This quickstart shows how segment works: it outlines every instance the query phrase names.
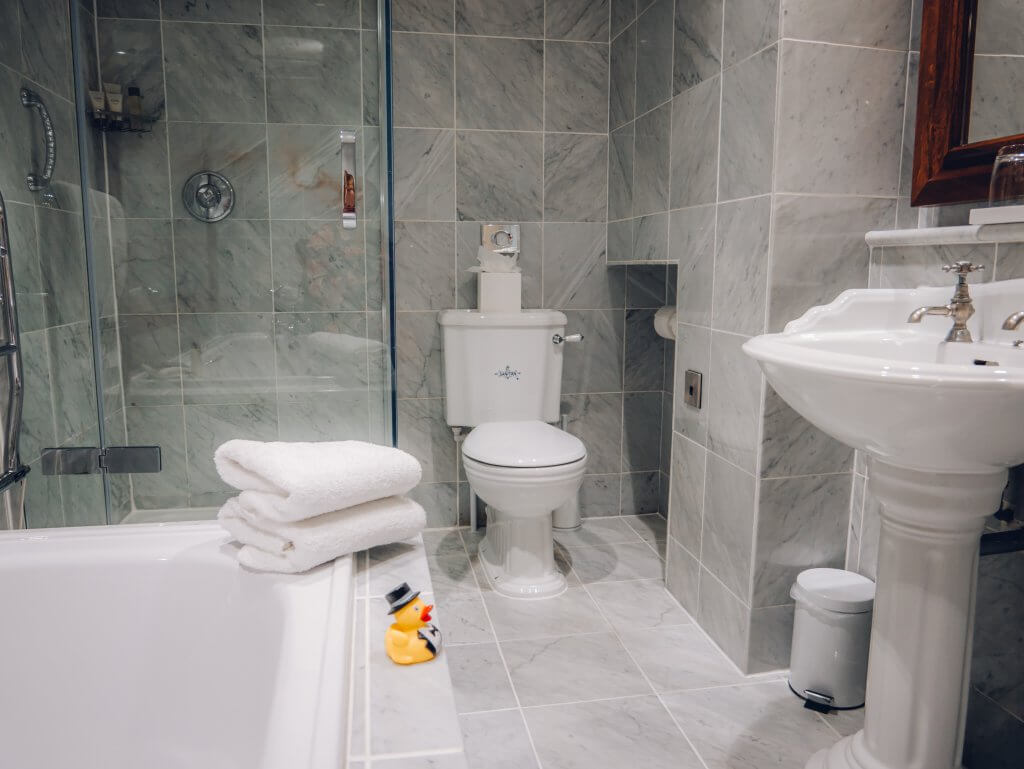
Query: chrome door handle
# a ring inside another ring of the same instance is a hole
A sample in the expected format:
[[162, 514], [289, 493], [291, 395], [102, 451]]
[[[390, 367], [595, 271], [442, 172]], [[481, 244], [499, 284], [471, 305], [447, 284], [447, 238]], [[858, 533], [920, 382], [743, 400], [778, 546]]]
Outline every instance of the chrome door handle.
[[33, 192], [37, 192], [48, 187], [52, 180], [56, 161], [56, 140], [54, 127], [49, 111], [38, 93], [23, 87], [20, 92], [21, 104], [27, 108], [34, 108], [38, 110], [43, 127], [45, 144], [45, 159], [42, 174], [29, 173], [26, 177], [27, 188]]
[[344, 229], [355, 229], [357, 225], [356, 196], [356, 135], [354, 131], [346, 130], [340, 130], [342, 165], [342, 225]]

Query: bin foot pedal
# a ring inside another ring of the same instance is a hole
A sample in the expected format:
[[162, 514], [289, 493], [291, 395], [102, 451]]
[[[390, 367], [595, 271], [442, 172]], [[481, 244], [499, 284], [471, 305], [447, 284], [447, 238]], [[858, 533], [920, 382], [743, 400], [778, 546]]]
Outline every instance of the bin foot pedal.
[[833, 704], [834, 700], [831, 696], [809, 690], [805, 690], [802, 695], [804, 699], [804, 708], [813, 711], [827, 714], [833, 710]]

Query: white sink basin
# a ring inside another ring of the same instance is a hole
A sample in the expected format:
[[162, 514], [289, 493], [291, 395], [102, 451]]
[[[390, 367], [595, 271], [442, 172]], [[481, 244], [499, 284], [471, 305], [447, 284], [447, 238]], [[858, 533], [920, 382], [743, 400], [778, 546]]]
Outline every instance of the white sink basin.
[[1013, 345], [1024, 333], [1001, 330], [1004, 319], [1024, 308], [1024, 279], [970, 286], [976, 312], [967, 325], [975, 342], [945, 342], [953, 321], [947, 317], [926, 315], [920, 324], [907, 324], [908, 315], [917, 307], [945, 305], [953, 293], [952, 286], [908, 290], [854, 290], [788, 324], [783, 332], [748, 340], [743, 349], [758, 361], [772, 387], [797, 411], [823, 431], [868, 455], [869, 489], [881, 504], [881, 526], [864, 729], [812, 757], [807, 769], [960, 769], [962, 754], [979, 538], [987, 516], [998, 509], [1008, 467], [1024, 463], [1024, 349]]
[[946, 304], [952, 291], [947, 287], [906, 290], [853, 290], [845, 292], [829, 305], [815, 308], [787, 325], [783, 333], [759, 336], [745, 343], [744, 350], [758, 360], [773, 388], [801, 415], [838, 440], [893, 465], [932, 472], [986, 472], [1024, 463], [1024, 349], [1012, 346], [1024, 333], [1000, 330], [1005, 317], [1024, 306], [1024, 279], [971, 286], [977, 312], [968, 325], [977, 341], [970, 343], [943, 342], [952, 320], [929, 315], [921, 324], [907, 324], [907, 317], [917, 306]]

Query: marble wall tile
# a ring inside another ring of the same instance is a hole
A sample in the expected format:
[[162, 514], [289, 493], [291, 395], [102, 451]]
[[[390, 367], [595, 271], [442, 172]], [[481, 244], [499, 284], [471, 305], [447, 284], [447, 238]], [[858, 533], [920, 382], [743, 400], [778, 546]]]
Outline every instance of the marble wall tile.
[[387, 441], [370, 434], [371, 423], [375, 426], [384, 420], [370, 410], [375, 396], [366, 391], [349, 390], [345, 391], [319, 391], [312, 393], [279, 393], [278, 399], [279, 439], [283, 441], [312, 441], [361, 440], [381, 443]]
[[362, 115], [360, 95], [361, 83], [357, 77], [338, 77], [338, 73], [359, 71], [362, 46], [359, 33], [352, 30], [342, 30], [267, 26], [265, 31], [266, 81], [266, 108], [268, 122], [358, 125]]
[[666, 272], [666, 267], [661, 265], [631, 265], [626, 267], [626, 308], [650, 308], [657, 309], [672, 301], [667, 297]]
[[853, 474], [850, 506], [850, 517], [844, 569], [857, 572], [859, 568], [860, 547], [863, 509], [866, 479], [863, 475]]
[[27, 525], [32, 528], [60, 527], [65, 525], [62, 502], [59, 476], [43, 476], [38, 467], [38, 462], [34, 460], [31, 464], [35, 470], [33, 482], [25, 485], [25, 512]]
[[776, 189], [783, 192], [798, 192], [879, 195], [895, 195], [898, 189], [907, 59], [902, 52], [785, 41], [782, 48], [780, 72], [781, 77], [776, 178]]
[[722, 76], [721, 157], [720, 161], [719, 200], [727, 200], [771, 192], [774, 145], [775, 101], [778, 52], [777, 46], [773, 46], [725, 71]]
[[[585, 766], [594, 769], [612, 769], [634, 763], [645, 766], [671, 766], [683, 769], [697, 769], [703, 765], [684, 736], [656, 697], [635, 697], [631, 698], [530, 709], [524, 711], [537, 752], [545, 766]], [[564, 738], [568, 733], [574, 736], [571, 743]]]
[[381, 207], [381, 132], [375, 128], [365, 127], [356, 133], [360, 151], [357, 168], [363, 179], [361, 186], [357, 183], [357, 215], [368, 221], [367, 228], [367, 238], [375, 237], [379, 240], [380, 235]]
[[756, 608], [752, 610], [750, 624], [750, 642], [748, 671], [752, 674], [789, 668], [790, 663], [795, 605], [789, 605]]
[[331, 392], [365, 389], [369, 381], [367, 354], [369, 341], [365, 313], [319, 313], [299, 314], [279, 313], [274, 316], [274, 327], [278, 392], [286, 393], [292, 388], [299, 390], [310, 387], [309, 381], [315, 382], [314, 388]]
[[[163, 31], [168, 120], [262, 122], [266, 120], [262, 29], [257, 26], [229, 24], [195, 24], [183, 22], [163, 22]], [[208, 67], [204, 77], [195, 77], [195, 63], [198, 59], [207, 61]], [[212, 59], [205, 54], [211, 50], [219, 53]]]
[[456, 449], [453, 437], [444, 417], [444, 401], [440, 399], [399, 399], [398, 404], [398, 447], [409, 452], [419, 460], [423, 469], [422, 482], [457, 482], [456, 459]]
[[615, 516], [619, 514], [620, 508], [620, 476], [617, 472], [613, 474], [601, 474], [585, 475], [579, 494], [581, 513], [582, 517], [594, 517]]
[[791, 602], [789, 591], [799, 572], [807, 568], [818, 567], [843, 568], [847, 538], [847, 518], [851, 489], [851, 476], [847, 473], [762, 481], [758, 519], [752, 605], [757, 607], [783, 605]]
[[14, 70], [22, 70], [21, 37], [19, 10], [20, 0], [1, 0], [0, 5], [0, 12], [6, 22], [0, 30], [0, 62]]
[[621, 465], [622, 407], [622, 393], [603, 393], [587, 395], [562, 395], [562, 411], [569, 416], [568, 431], [580, 439], [587, 448], [588, 455], [587, 468], [589, 472], [597, 474], [618, 473]]
[[[128, 19], [99, 19], [97, 23], [100, 73], [104, 82], [121, 83], [125, 88], [132, 84], [140, 89], [144, 113], [149, 115], [162, 114], [165, 108], [161, 32], [159, 21]], [[98, 82], [90, 82], [87, 87], [94, 89], [98, 87]]]
[[668, 209], [670, 143], [672, 130], [671, 125], [672, 114], [670, 105], [666, 104], [638, 118], [635, 124], [636, 139], [634, 180], [633, 187], [633, 216], [663, 211]]
[[[1013, 54], [1020, 55], [1024, 54], [1024, 45], [1021, 40], [1024, 33], [1024, 20], [1019, 13], [1016, 4], [1011, 0], [988, 0], [976, 21], [977, 27], [975, 45], [975, 54]], [[917, 14], [921, 13], [918, 7]]]
[[606, 220], [607, 211], [606, 168], [608, 152], [608, 141], [606, 136], [582, 134], [549, 134], [544, 135], [544, 221], [582, 221], [597, 222]]
[[66, 98], [71, 98], [73, 93], [70, 35], [70, 21], [67, 4], [62, 0], [20, 0], [19, 11], [21, 46], [23, 71], [29, 78]]
[[625, 32], [614, 39], [610, 45], [609, 117], [609, 127], [615, 129], [633, 120], [636, 114], [636, 52], [637, 48], [636, 25], [631, 25]]
[[396, 125], [419, 127], [453, 128], [455, 116], [454, 53], [454, 37], [446, 35], [435, 35], [394, 33], [392, 37], [393, 63], [393, 118]]
[[458, 128], [505, 130], [543, 130], [544, 88], [544, 45], [540, 41], [470, 37], [456, 37], [456, 119]]
[[174, 263], [172, 249], [171, 224], [169, 220], [123, 219], [110, 222], [114, 233], [113, 242], [114, 277], [119, 313], [174, 313], [176, 306]]
[[159, 0], [97, 0], [96, 7], [98, 17], [119, 17], [137, 19], [158, 19], [160, 15], [160, 5]]
[[112, 315], [100, 319], [100, 341], [99, 346], [100, 384], [102, 391], [104, 412], [107, 416], [107, 420], [116, 419], [118, 414], [124, 410], [124, 400], [117, 320]]
[[751, 474], [755, 471], [757, 458], [759, 423], [761, 419], [762, 397], [762, 375], [756, 363], [740, 349], [746, 338], [735, 335], [713, 332], [711, 345], [710, 378], [715, 390], [709, 406], [708, 427], [708, 448]]
[[673, 50], [674, 0], [656, 0], [645, 10], [641, 10], [637, 23], [637, 57], [636, 110], [638, 116], [669, 99], [672, 95], [673, 73]]
[[[660, 473], [656, 471], [622, 473], [621, 477], [620, 494], [620, 514], [624, 516], [651, 514], [660, 512]], [[630, 573], [629, 579], [640, 577], [640, 573]], [[658, 569], [647, 569], [657, 574]], [[640, 555], [650, 555], [641, 550]], [[646, 565], [651, 566], [656, 565], [651, 561]], [[653, 576], [656, 574], [649, 574], [645, 576]]]
[[752, 567], [754, 522], [756, 515], [756, 483], [754, 478], [710, 452], [707, 458], [703, 521], [700, 552], [702, 565], [711, 571], [730, 591], [739, 596], [747, 596]]
[[455, 132], [447, 130], [428, 130], [395, 128], [394, 133], [394, 215], [396, 219], [450, 221], [455, 220]]
[[[153, 126], [151, 133], [110, 133], [106, 134], [107, 159], [107, 173], [109, 184], [109, 194], [113, 197], [111, 217], [166, 218], [170, 216], [169, 180], [166, 123], [158, 123]], [[201, 168], [197, 166], [190, 173]]]
[[1020, 56], [979, 56], [974, 59], [968, 140], [973, 142], [995, 137], [1013, 135], [1019, 131], [1021, 116], [1021, 106], [1011, 95], [1024, 77], [1024, 65]]
[[728, 67], [749, 56], [774, 42], [779, 36], [779, 0], [725, 0], [724, 23], [724, 64]]
[[178, 317], [179, 341], [181, 349], [183, 397], [184, 404], [257, 404], [273, 402], [276, 384], [271, 314], [243, 313], [218, 313], [214, 314], [183, 314]]
[[672, 102], [671, 157], [671, 179], [670, 208], [674, 209], [715, 202], [717, 185], [717, 164], [710, 161], [718, 155], [720, 82], [716, 77], [707, 80], [675, 97]]
[[359, 18], [360, 8], [357, 0], [335, 0], [327, 4], [321, 0], [262, 0], [265, 24], [297, 25], [302, 26], [356, 28], [359, 26]]
[[[987, 282], [992, 279], [994, 255], [994, 246], [990, 244], [972, 245], [962, 245], [882, 248], [881, 255], [880, 284], [882, 288], [912, 288], [924, 285], [937, 286], [952, 285], [949, 275], [942, 271], [942, 266], [961, 260], [966, 260], [985, 266], [984, 271], [972, 274], [971, 283]], [[924, 320], [925, 324], [931, 320], [938, 322], [937, 318]]]
[[654, 330], [653, 322], [656, 309], [638, 309], [626, 310], [625, 341], [624, 384], [625, 391], [660, 391], [664, 376], [664, 341]]
[[[197, 171], [206, 169], [220, 172], [231, 181], [236, 193], [235, 206], [230, 222], [239, 219], [266, 219], [268, 214], [267, 157], [266, 127], [262, 125], [235, 125], [200, 123], [177, 123], [170, 126], [171, 181], [170, 185], [176, 194], [172, 195], [175, 217], [184, 218], [188, 216], [181, 198], [180, 191], [189, 177]], [[285, 151], [283, 143], [281, 151], [293, 152], [299, 157], [305, 157], [306, 147]]]
[[852, 468], [853, 450], [823, 432], [796, 413], [771, 387], [766, 386], [763, 432], [761, 443], [761, 473], [764, 478], [829, 473], [849, 472]]
[[126, 410], [125, 417], [129, 442], [136, 445], [159, 445], [161, 449], [161, 472], [153, 474], [132, 474], [132, 498], [138, 509], [152, 509], [185, 507], [188, 503], [188, 483], [185, 454], [184, 412], [180, 405], [153, 407], [132, 407]]
[[[61, 494], [64, 501], [64, 518], [66, 526], [95, 526], [107, 524], [103, 485], [99, 477], [92, 475], [67, 475], [60, 478]], [[94, 426], [92, 435], [84, 439], [89, 443], [97, 443]]]
[[447, 0], [394, 0], [392, 4], [392, 28], [396, 31], [447, 33], [454, 33], [454, 3]]
[[[544, 274], [544, 250], [549, 244], [545, 242], [542, 247], [542, 223], [520, 223], [521, 251], [519, 265], [522, 271], [522, 307], [534, 309], [552, 305], [544, 303], [542, 296], [542, 278]], [[462, 309], [477, 307], [477, 273], [468, 272], [469, 268], [478, 264], [477, 256], [482, 237], [481, 224], [474, 222], [461, 222], [456, 225], [457, 239], [457, 262], [456, 266], [457, 306]], [[553, 232], [556, 241], [550, 245], [554, 249], [562, 248], [565, 232]], [[582, 239], [577, 244], [574, 238], [570, 238], [569, 246], [584, 244]], [[582, 237], [587, 225], [583, 224], [584, 229], [574, 233]]]
[[20, 342], [22, 353], [23, 376], [25, 381], [22, 421], [19, 448], [22, 458], [33, 458], [39, 456], [43, 448], [54, 446], [55, 439], [54, 413], [51, 386], [49, 339], [46, 329], [20, 333]]
[[376, 30], [365, 30], [361, 32], [362, 82], [362, 119], [365, 126], [381, 126], [381, 102], [380, 71], [379, 42]]
[[547, 0], [545, 11], [545, 36], [550, 39], [587, 41], [594, 42], [609, 42], [609, 5], [612, 0]]
[[667, 212], [640, 217], [634, 220], [632, 258], [636, 260], [654, 260], [659, 261], [668, 259], [668, 239], [669, 216]]
[[870, 0], [853, 4], [824, 4], [808, 0], [782, 0], [783, 36], [792, 38], [898, 50], [906, 48], [909, 38], [911, 11], [911, 2], [891, 2], [887, 0]]
[[192, 0], [162, 0], [162, 14], [164, 19], [173, 20], [260, 24], [261, 19], [261, 0], [230, 0], [218, 2], [196, 2]]
[[707, 328], [683, 324], [678, 325], [675, 355], [676, 374], [674, 379], [678, 382], [683, 382], [685, 370], [693, 370], [702, 373], [703, 387], [701, 408], [697, 408], [686, 404], [683, 399], [684, 387], [676, 387], [673, 414], [674, 430], [701, 445], [707, 445], [708, 435], [708, 415], [714, 399], [711, 384], [711, 333]]
[[[266, 126], [269, 145], [269, 199], [271, 214], [274, 218], [290, 219], [341, 218], [341, 197], [339, 179], [341, 164], [341, 153], [337, 128], [324, 126], [273, 125]], [[357, 178], [368, 181], [370, 177], [365, 162], [362, 168], [356, 167]], [[357, 210], [362, 218], [372, 218], [360, 205], [363, 201], [357, 199]], [[254, 144], [254, 160], [261, 149], [258, 144]], [[364, 132], [360, 138], [367, 140], [371, 132]], [[364, 195], [363, 200], [372, 196]]]
[[[912, 191], [913, 161], [913, 153], [916, 134], [917, 86], [919, 78], [920, 54], [915, 52], [909, 52], [907, 62], [907, 95], [904, 113], [903, 137], [899, 189], [901, 197], [908, 198]], [[911, 209], [914, 228], [918, 223], [918, 209]], [[907, 215], [897, 210], [897, 227], [901, 226], [899, 217]], [[955, 208], [955, 206], [941, 207], [938, 210]], [[909, 201], [904, 205], [910, 210]]]
[[174, 222], [177, 287], [180, 312], [264, 311], [273, 309], [269, 222], [228, 219], [213, 225], [183, 218]]
[[[671, 493], [668, 520], [670, 536], [690, 552], [691, 557], [699, 557], [703, 522], [704, 489], [707, 459], [707, 450], [680, 434], [673, 434], [673, 464], [671, 478]], [[694, 585], [694, 598], [697, 593]]]
[[455, 227], [450, 223], [409, 222], [396, 223], [394, 244], [396, 309], [404, 311], [440, 310], [455, 307]]
[[274, 221], [271, 225], [274, 282], [273, 303], [277, 311], [363, 310], [366, 306], [366, 263], [363, 233], [359, 230], [344, 230], [337, 221]]
[[93, 352], [90, 328], [88, 322], [77, 322], [47, 329], [51, 360], [50, 364], [56, 441], [61, 445], [79, 435], [96, 422], [96, 389], [93, 364]]
[[585, 344], [568, 345], [563, 355], [562, 393], [598, 393], [621, 392], [622, 386], [624, 311], [616, 309], [599, 310], [565, 310], [568, 331], [584, 334]]
[[221, 505], [227, 498], [238, 492], [222, 482], [213, 464], [213, 456], [217, 446], [230, 439], [275, 440], [277, 436], [276, 409], [262, 405], [193, 405], [185, 407], [185, 420], [187, 440], [186, 455], [191, 507]]
[[674, 59], [673, 78], [673, 94], [677, 94], [719, 73], [721, 68], [721, 49], [724, 0], [699, 0], [695, 2], [676, 0], [675, 5]]
[[701, 567], [698, 603], [696, 620], [712, 639], [741, 670], [746, 670], [749, 636], [749, 608], [723, 585], [707, 568]]
[[692, 617], [696, 617], [699, 609], [699, 593], [700, 565], [698, 560], [670, 536], [667, 543], [667, 550], [665, 586], [686, 612]]
[[708, 327], [711, 323], [711, 317], [716, 215], [715, 207], [710, 205], [678, 210], [671, 213], [669, 242], [670, 246], [670, 257], [678, 262], [678, 279], [675, 300], [678, 322]]
[[611, 35], [614, 39], [633, 22], [635, 21], [637, 12], [637, 0], [611, 0], [610, 22], [611, 28]]
[[[409, 492], [409, 496], [420, 504], [426, 512], [428, 528], [446, 528], [457, 525], [468, 525], [468, 498], [464, 524], [459, 522], [459, 511], [458, 487], [464, 485], [468, 496], [468, 484], [444, 483], [422, 483]], [[481, 521], [485, 521], [485, 515], [481, 513]]]
[[660, 392], [626, 392], [623, 397], [623, 434], [622, 467], [623, 472], [652, 471], [660, 468], [660, 445], [661, 399]]
[[780, 195], [775, 198], [773, 248], [769, 314], [769, 331], [781, 331], [784, 325], [814, 306], [828, 303], [844, 289], [867, 286], [869, 250], [864, 242], [864, 232], [885, 227], [893, 222], [895, 204], [893, 200], [876, 198], [830, 197], [826, 198]]
[[459, 220], [498, 221], [540, 221], [542, 217], [542, 197], [544, 149], [542, 134], [468, 131], [458, 133], [457, 207]]
[[608, 262], [620, 262], [629, 261], [634, 258], [634, 227], [637, 220], [628, 219], [624, 220], [609, 222], [607, 230]]
[[541, 38], [544, 34], [544, 0], [455, 0], [455, 12], [456, 34], [481, 35], [526, 38]]
[[182, 402], [181, 380], [177, 317], [173, 315], [122, 315], [119, 319], [119, 333], [121, 345], [121, 363], [124, 381], [126, 406], [178, 404]]
[[768, 195], [719, 205], [718, 214], [712, 312], [712, 326], [717, 329], [750, 335], [761, 334], [765, 326], [765, 311], [769, 265], [769, 239], [773, 201]]
[[634, 136], [633, 123], [611, 133], [609, 137], [608, 183], [608, 219], [613, 220], [629, 218], [632, 214], [633, 204]]
[[543, 291], [542, 305], [546, 307], [593, 309], [623, 307], [625, 288], [621, 270], [607, 270], [605, 265], [606, 249], [606, 227], [601, 223], [552, 223], [543, 225], [544, 238]]
[[82, 216], [41, 207], [36, 212], [39, 237], [40, 264], [43, 287], [46, 294], [44, 304], [48, 326], [52, 326], [87, 320], [89, 316], [86, 277], [86, 260]]
[[964, 765], [991, 767], [995, 769], [1012, 769], [1018, 761], [1019, 753], [1018, 747], [1024, 739], [1024, 725], [1020, 720], [993, 701], [974, 690], [970, 690], [967, 713], [966, 734], [964, 753]]
[[[545, 58], [544, 67], [544, 129], [550, 131], [605, 133], [608, 128], [608, 68], [609, 48], [607, 44], [590, 43], [546, 42], [544, 49]], [[572, 2], [580, 4], [579, 0], [560, 0], [565, 3]]]
[[444, 397], [444, 389], [441, 347], [441, 332], [436, 313], [417, 313], [403, 312], [398, 315], [396, 341], [398, 353], [396, 381], [398, 397], [413, 398]]
[[877, 565], [881, 524], [881, 504], [870, 488], [870, 480], [865, 487], [864, 501], [861, 517], [860, 540], [860, 550], [857, 567], [858, 572], [872, 579], [877, 579]]

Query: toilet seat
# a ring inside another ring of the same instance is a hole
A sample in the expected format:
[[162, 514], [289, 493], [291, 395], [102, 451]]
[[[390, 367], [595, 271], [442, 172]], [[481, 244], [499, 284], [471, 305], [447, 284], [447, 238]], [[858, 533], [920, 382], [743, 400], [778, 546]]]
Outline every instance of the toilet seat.
[[463, 443], [462, 450], [463, 456], [482, 464], [506, 468], [542, 468], [573, 464], [587, 458], [585, 445], [575, 436], [541, 421], [530, 420], [526, 421], [509, 421], [484, 423], [473, 429]]

